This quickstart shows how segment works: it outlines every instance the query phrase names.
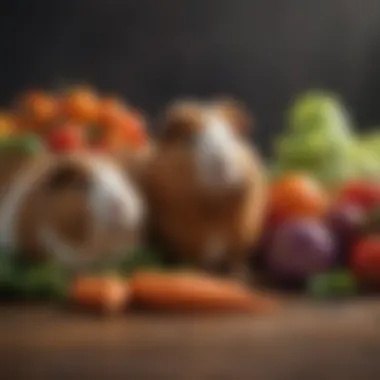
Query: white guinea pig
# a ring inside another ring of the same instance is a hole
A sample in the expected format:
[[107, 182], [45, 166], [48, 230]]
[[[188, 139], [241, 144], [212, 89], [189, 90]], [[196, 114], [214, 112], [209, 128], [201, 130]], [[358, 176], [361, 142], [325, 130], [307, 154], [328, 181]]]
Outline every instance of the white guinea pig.
[[220, 270], [239, 275], [246, 274], [246, 266], [250, 252], [258, 239], [265, 215], [267, 199], [267, 190], [264, 170], [260, 159], [246, 135], [251, 127], [251, 121], [244, 109], [234, 102], [227, 101], [195, 102], [179, 102], [169, 107], [160, 126], [162, 133], [157, 142], [156, 148], [146, 172], [146, 191], [154, 230], [181, 262], [210, 270]]
[[31, 157], [25, 157], [13, 155], [1, 157], [0, 170], [0, 245], [16, 252], [20, 251], [32, 257], [52, 260], [66, 266], [79, 267], [96, 261], [118, 258], [133, 251], [139, 243], [145, 215], [145, 203], [133, 181], [117, 161], [109, 157], [86, 154], [71, 154], [62, 156], [46, 155]]

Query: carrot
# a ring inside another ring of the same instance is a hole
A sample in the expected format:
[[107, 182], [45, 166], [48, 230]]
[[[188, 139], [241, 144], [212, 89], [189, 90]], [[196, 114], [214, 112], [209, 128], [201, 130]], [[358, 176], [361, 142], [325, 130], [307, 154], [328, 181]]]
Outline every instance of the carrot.
[[273, 310], [277, 305], [275, 301], [264, 295], [258, 292], [254, 292], [242, 284], [230, 280], [217, 278], [195, 273], [163, 273], [142, 271], [134, 274], [129, 283], [132, 295], [132, 300], [142, 306], [165, 311], [176, 311], [233, 312], [262, 313]]
[[89, 277], [78, 277], [74, 282], [71, 288], [70, 296], [72, 301], [79, 306], [103, 312], [112, 313], [122, 311], [126, 306], [130, 298], [130, 290], [123, 280], [116, 277], [107, 276]]

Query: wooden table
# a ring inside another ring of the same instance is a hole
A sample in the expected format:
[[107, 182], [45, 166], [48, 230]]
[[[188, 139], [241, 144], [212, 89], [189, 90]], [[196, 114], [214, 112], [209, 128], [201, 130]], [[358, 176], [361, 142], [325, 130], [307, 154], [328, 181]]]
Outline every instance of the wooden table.
[[304, 301], [287, 301], [287, 307], [279, 315], [268, 317], [172, 316], [135, 314], [109, 319], [65, 311], [47, 307], [0, 306], [0, 378], [5, 380], [28, 379], [104, 379], [143, 380], [147, 379], [164, 380], [191, 380], [204, 379], [217, 380], [238, 379], [263, 380], [269, 379], [310, 380], [355, 380], [380, 379], [380, 300], [365, 299], [335, 305], [317, 304]]

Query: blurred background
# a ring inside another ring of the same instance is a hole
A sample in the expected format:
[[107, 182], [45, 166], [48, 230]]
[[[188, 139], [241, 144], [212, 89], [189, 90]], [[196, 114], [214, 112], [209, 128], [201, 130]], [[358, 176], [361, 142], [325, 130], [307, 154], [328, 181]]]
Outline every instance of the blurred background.
[[54, 87], [73, 82], [84, 81], [92, 83], [102, 90], [121, 95], [133, 104], [146, 110], [153, 116], [172, 99], [181, 96], [207, 96], [223, 94], [233, 95], [244, 101], [254, 112], [258, 121], [256, 139], [264, 152], [268, 152], [272, 136], [282, 128], [283, 112], [297, 93], [312, 88], [324, 88], [340, 93], [362, 129], [380, 123], [380, 2], [376, 0], [109, 0], [36, 0], [2, 0], [0, 4], [0, 53], [0, 104], [7, 105], [16, 93], [28, 87]]

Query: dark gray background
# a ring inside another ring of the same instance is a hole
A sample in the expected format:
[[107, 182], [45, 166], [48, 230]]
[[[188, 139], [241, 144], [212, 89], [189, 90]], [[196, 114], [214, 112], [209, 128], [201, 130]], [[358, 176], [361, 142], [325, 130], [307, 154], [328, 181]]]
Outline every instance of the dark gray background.
[[207, 96], [217, 94], [231, 94], [244, 100], [254, 111], [259, 122], [256, 138], [265, 150], [268, 146], [272, 135], [280, 129], [284, 109], [298, 92], [312, 87], [325, 88], [341, 93], [361, 127], [380, 123], [380, 0], [124, 0], [64, 0], [60, 1], [2, 0], [0, 4], [0, 103], [7, 104], [16, 92], [30, 86], [51, 86], [83, 80], [92, 82], [102, 90], [116, 92], [153, 115], [172, 98], [190, 95]]

